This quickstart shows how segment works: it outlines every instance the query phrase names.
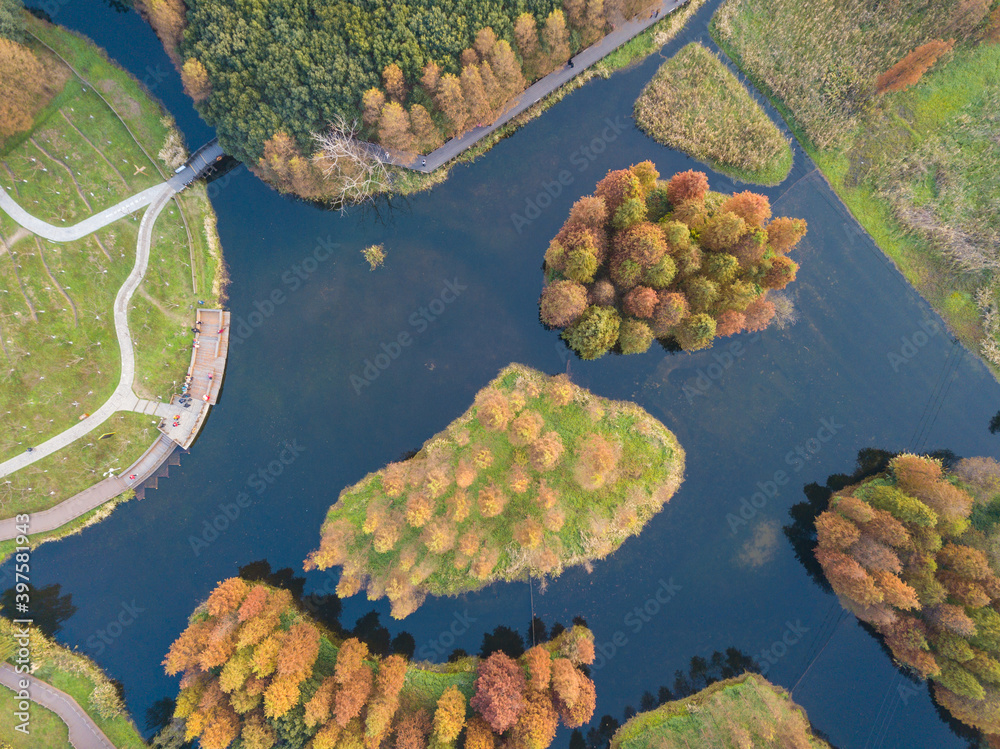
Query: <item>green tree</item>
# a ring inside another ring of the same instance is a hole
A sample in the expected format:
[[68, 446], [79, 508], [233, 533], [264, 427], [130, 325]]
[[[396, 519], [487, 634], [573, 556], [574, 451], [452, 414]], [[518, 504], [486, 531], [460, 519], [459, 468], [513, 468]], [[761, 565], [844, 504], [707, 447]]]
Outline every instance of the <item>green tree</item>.
[[618, 340], [621, 322], [620, 314], [613, 308], [601, 306], [589, 306], [575, 323], [565, 330], [562, 336], [573, 349], [584, 359], [589, 360], [596, 359], [609, 351]]
[[17, 42], [23, 42], [25, 37], [24, 27], [24, 8], [21, 0], [0, 0], [0, 37]]

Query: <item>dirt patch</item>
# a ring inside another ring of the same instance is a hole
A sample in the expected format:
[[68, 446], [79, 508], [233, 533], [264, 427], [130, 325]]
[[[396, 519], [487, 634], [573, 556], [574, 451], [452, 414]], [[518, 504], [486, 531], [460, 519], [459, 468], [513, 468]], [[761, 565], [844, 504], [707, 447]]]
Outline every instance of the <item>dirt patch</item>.
[[115, 110], [124, 116], [132, 118], [138, 117], [141, 113], [140, 106], [136, 100], [126, 95], [118, 83], [109, 79], [105, 79], [98, 82], [96, 85], [109, 100]]

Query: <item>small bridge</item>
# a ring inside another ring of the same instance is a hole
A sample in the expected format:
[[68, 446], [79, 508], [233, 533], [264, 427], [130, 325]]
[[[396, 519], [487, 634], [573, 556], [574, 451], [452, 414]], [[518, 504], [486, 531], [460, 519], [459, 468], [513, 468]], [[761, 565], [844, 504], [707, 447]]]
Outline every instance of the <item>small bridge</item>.
[[211, 173], [223, 158], [225, 154], [216, 137], [193, 153], [185, 164], [175, 172], [174, 176], [169, 179], [168, 183], [175, 191], [179, 192], [187, 187], [194, 181]]

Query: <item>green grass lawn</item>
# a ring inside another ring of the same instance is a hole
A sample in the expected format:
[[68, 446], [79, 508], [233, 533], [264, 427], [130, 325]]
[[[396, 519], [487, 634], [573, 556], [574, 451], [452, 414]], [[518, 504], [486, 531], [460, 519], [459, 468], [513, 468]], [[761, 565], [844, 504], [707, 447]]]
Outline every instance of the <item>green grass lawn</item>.
[[[61, 432], [105, 401], [119, 381], [120, 357], [111, 308], [117, 291], [132, 269], [140, 215], [123, 219], [84, 239], [61, 245], [28, 235], [4, 214], [0, 218], [0, 289], [0, 362], [0, 461]], [[0, 143], [0, 185], [28, 211], [56, 225], [70, 225], [162, 180], [176, 161], [179, 136], [162, 108], [126, 73], [108, 61], [98, 49], [78, 36], [30, 17], [28, 31], [57, 51], [115, 107], [113, 112], [91, 87], [68, 73], [64, 89], [40, 112], [31, 132]], [[133, 387], [139, 397], [170, 399], [191, 361], [191, 328], [199, 299], [215, 307], [223, 297], [224, 270], [212, 210], [203, 186], [197, 185], [168, 204], [156, 222], [148, 272], [130, 307], [130, 326], [136, 347], [137, 373]], [[85, 440], [9, 478], [12, 484], [0, 485], [0, 516], [45, 508], [85, 488], [87, 476], [106, 470], [113, 462], [124, 469], [155, 439], [147, 417], [120, 415]], [[63, 65], [36, 40], [30, 46], [51, 66]], [[105, 442], [95, 440], [107, 431], [116, 433]]]
[[711, 747], [715, 749], [740, 749], [744, 747], [797, 747], [815, 749], [829, 749], [829, 745], [813, 735], [804, 711], [794, 703], [786, 692], [753, 673], [719, 682], [687, 698], [667, 703], [656, 709], [636, 715], [619, 728], [611, 741], [611, 749], [681, 749], [689, 747]]
[[4, 686], [0, 686], [0, 713], [4, 718], [0, 723], [0, 745], [4, 742], [14, 749], [54, 749], [70, 746], [67, 726], [55, 713], [37, 704], [32, 704], [30, 710], [29, 734], [27, 735], [14, 729], [16, 722], [12, 715], [17, 709], [16, 693]]
[[771, 185], [781, 182], [791, 169], [793, 157], [790, 144], [752, 96], [719, 59], [701, 44], [690, 43], [662, 65], [637, 101], [635, 107], [636, 123], [651, 137], [659, 143], [684, 152], [718, 171], [748, 182]]
[[[1000, 371], [1000, 326], [996, 313], [1000, 303], [1000, 213], [996, 209], [996, 197], [1000, 192], [1000, 113], [1000, 45], [977, 41], [980, 27], [974, 27], [963, 36], [948, 30], [947, 2], [926, 13], [910, 14], [908, 2], [867, 14], [865, 0], [849, 0], [822, 14], [796, 0], [728, 0], [713, 20], [712, 33], [720, 45], [775, 104], [840, 198], [916, 289], [930, 302], [961, 341], [982, 355], [996, 376]], [[875, 78], [918, 44], [941, 35], [964, 40], [908, 90], [878, 95], [874, 89]], [[862, 15], [870, 20], [869, 28], [859, 26]]]

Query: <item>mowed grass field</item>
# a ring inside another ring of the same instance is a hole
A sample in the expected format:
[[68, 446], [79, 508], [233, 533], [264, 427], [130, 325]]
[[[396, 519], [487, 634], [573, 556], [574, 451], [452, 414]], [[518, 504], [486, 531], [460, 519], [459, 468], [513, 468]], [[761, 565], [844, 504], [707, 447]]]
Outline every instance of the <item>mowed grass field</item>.
[[65, 723], [53, 712], [36, 704], [32, 704], [30, 710], [29, 735], [15, 729], [16, 722], [13, 713], [18, 711], [16, 693], [4, 686], [0, 686], [0, 713], [6, 717], [0, 724], [0, 746], [5, 742], [13, 749], [55, 749], [59, 747], [69, 747], [68, 729]]
[[[713, 37], [776, 105], [839, 196], [911, 283], [939, 310], [958, 339], [982, 355], [996, 375], [1000, 370], [1000, 223], [1000, 139], [1000, 4], [995, 0], [947, 1], [928, 4], [910, 0], [890, 5], [864, 0], [850, 0], [832, 5], [813, 0], [728, 0], [713, 20]], [[955, 44], [909, 89], [879, 93], [877, 78], [917, 47], [932, 40], [955, 40]]]
[[[120, 355], [112, 317], [113, 298], [133, 267], [140, 212], [78, 241], [62, 244], [45, 241], [19, 228], [6, 214], [0, 213], [0, 405], [0, 460], [4, 460], [65, 430], [105, 401], [119, 381]], [[133, 78], [109, 62], [94, 45], [62, 29], [29, 17], [30, 46], [51, 70], [60, 71], [65, 85], [38, 115], [31, 131], [0, 142], [0, 187], [31, 213], [53, 224], [69, 226], [163, 180], [184, 153], [171, 120]], [[129, 321], [138, 357], [135, 391], [140, 397], [168, 399], [182, 380], [190, 359], [191, 328], [199, 301], [217, 307], [223, 292], [224, 269], [215, 231], [215, 218], [203, 186], [196, 186], [170, 203], [157, 220], [147, 276], [131, 302]], [[125, 468], [147, 449], [156, 436], [148, 417], [122, 413], [78, 443], [7, 478], [0, 485], [0, 517], [50, 506], [98, 481], [111, 467]], [[40, 42], [48, 44], [89, 82], [85, 84]], [[88, 84], [95, 85], [113, 109]]]
[[788, 693], [753, 673], [719, 682], [687, 698], [667, 703], [654, 710], [638, 714], [619, 728], [611, 741], [611, 749], [686, 749], [690, 747], [712, 747], [716, 749], [741, 749], [745, 747], [794, 747], [804, 749], [829, 749], [829, 744], [813, 735], [811, 728], [803, 710], [792, 701]]
[[692, 43], [685, 46], [662, 65], [636, 102], [635, 115], [638, 126], [659, 143], [684, 152], [714, 169], [744, 181], [766, 185], [778, 184], [789, 174], [793, 159], [789, 142], [747, 90], [716, 56], [701, 44]]

